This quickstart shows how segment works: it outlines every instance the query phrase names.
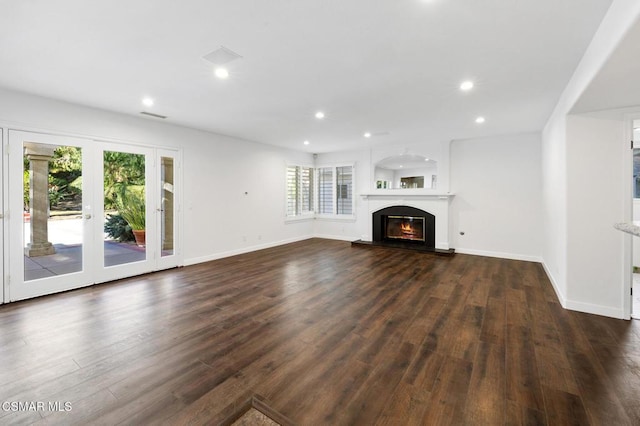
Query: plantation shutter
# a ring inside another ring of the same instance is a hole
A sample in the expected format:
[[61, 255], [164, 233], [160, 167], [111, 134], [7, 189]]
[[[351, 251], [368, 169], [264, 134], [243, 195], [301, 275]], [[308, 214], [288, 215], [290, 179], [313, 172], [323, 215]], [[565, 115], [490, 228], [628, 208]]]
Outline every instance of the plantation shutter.
[[314, 211], [314, 207], [313, 186], [313, 168], [307, 167], [301, 167], [300, 170], [300, 180], [299, 178], [300, 186], [301, 212], [304, 213], [309, 213]]
[[353, 194], [352, 190], [353, 178], [353, 166], [336, 167], [336, 196], [337, 214], [351, 215], [353, 212]]
[[295, 216], [299, 213], [297, 211], [298, 173], [297, 171], [298, 167], [296, 166], [288, 166], [286, 174], [286, 196], [287, 200], [286, 205], [286, 216]]
[[287, 216], [296, 216], [307, 213], [311, 213], [314, 209], [313, 184], [313, 168], [296, 166], [288, 166], [286, 176], [286, 212]]
[[318, 212], [321, 214], [333, 214], [333, 168], [329, 167], [327, 168], [322, 168], [318, 169]]

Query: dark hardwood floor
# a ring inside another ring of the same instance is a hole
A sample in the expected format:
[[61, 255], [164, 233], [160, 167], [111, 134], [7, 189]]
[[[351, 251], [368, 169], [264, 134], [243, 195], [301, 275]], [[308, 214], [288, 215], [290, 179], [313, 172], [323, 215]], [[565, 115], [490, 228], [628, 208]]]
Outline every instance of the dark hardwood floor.
[[[562, 310], [540, 264], [462, 255], [444, 257], [394, 249], [353, 247], [346, 242], [315, 239], [180, 269], [172, 270], [0, 307], [0, 424], [218, 424], [226, 422], [255, 394], [272, 408], [299, 425], [438, 425], [443, 424], [640, 425], [640, 327], [638, 321], [623, 321]], [[12, 411], [7, 402], [59, 402], [61, 410]]]

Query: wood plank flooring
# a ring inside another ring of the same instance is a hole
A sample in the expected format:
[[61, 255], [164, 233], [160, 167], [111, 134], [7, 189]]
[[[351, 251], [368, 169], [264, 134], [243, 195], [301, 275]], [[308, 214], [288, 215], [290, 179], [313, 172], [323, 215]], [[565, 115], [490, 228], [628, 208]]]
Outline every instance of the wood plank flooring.
[[[256, 394], [273, 409], [300, 425], [566, 425], [640, 425], [640, 322], [622, 321], [563, 310], [540, 264], [457, 254], [449, 258], [393, 249], [352, 247], [348, 242], [314, 239], [189, 267], [153, 274], [0, 307], [0, 424], [224, 424]], [[9, 402], [58, 402], [58, 409], [12, 410]]]

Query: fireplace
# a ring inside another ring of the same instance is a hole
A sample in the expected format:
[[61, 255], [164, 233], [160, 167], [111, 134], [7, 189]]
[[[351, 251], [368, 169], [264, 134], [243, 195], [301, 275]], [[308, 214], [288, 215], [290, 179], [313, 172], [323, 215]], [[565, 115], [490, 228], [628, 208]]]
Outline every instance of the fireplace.
[[420, 245], [426, 248], [430, 248], [435, 249], [435, 215], [420, 209], [408, 206], [391, 206], [372, 213], [373, 225], [373, 242], [386, 242], [394, 244]]

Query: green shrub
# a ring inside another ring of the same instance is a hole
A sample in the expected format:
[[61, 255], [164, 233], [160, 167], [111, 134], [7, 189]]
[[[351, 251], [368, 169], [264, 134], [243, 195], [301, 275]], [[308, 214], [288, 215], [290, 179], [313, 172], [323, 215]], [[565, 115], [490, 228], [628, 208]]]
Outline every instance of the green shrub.
[[107, 219], [104, 226], [104, 231], [109, 237], [121, 242], [130, 241], [134, 241], [134, 236], [131, 228], [125, 220], [120, 214], [108, 214]]
[[117, 193], [116, 204], [118, 212], [133, 230], [145, 230], [146, 224], [146, 206], [144, 192], [144, 187], [140, 188], [137, 188], [122, 186], [121, 190]]

